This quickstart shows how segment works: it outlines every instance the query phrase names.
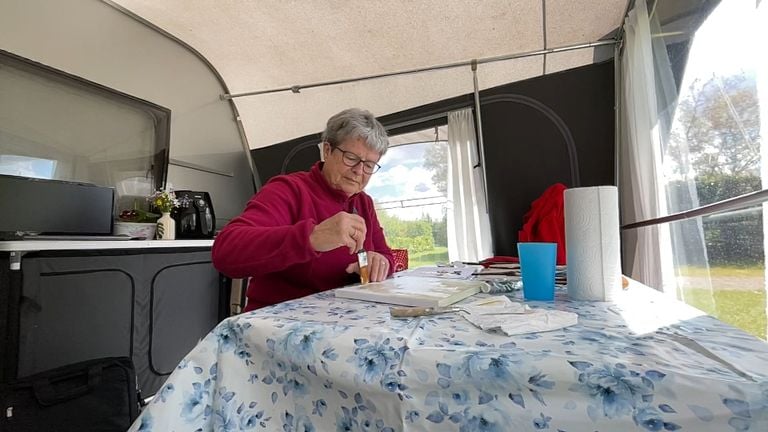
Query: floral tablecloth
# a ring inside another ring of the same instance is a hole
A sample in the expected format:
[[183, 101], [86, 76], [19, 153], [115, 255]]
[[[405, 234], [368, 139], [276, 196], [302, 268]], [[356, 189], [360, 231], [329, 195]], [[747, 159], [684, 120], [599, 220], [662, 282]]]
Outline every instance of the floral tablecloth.
[[293, 431], [622, 431], [627, 430], [768, 431], [768, 344], [635, 282], [613, 303], [569, 301], [565, 292], [558, 292], [555, 302], [528, 305], [577, 312], [580, 324], [560, 330], [511, 337], [479, 330], [459, 316], [452, 314], [406, 319], [391, 319], [386, 305], [334, 298], [331, 291], [233, 317], [222, 322], [185, 357], [132, 427], [132, 431], [219, 431], [242, 430]]

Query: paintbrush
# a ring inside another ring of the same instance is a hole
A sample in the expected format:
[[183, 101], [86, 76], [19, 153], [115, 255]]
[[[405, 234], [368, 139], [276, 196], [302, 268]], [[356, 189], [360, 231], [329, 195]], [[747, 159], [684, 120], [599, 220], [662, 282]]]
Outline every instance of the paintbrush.
[[[369, 283], [369, 271], [368, 266], [367, 253], [363, 247], [357, 251], [357, 259], [358, 261], [361, 284], [365, 284]], [[353, 207], [352, 214], [359, 215], [357, 211], [356, 207]]]

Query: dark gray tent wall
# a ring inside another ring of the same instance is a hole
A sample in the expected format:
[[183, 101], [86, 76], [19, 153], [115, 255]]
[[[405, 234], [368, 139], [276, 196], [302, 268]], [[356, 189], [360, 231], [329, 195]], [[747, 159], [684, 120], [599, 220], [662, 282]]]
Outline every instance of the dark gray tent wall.
[[[480, 99], [493, 99], [494, 95], [520, 95], [535, 101], [537, 108], [514, 101], [505, 101], [483, 104], [482, 113], [491, 228], [495, 254], [517, 256], [516, 247], [518, 232], [522, 227], [523, 217], [530, 207], [530, 203], [541, 195], [547, 187], [557, 182], [573, 187], [615, 184], [614, 97], [614, 62], [606, 62], [494, 89]], [[559, 121], [571, 138], [575, 153], [568, 155], [569, 144], [558, 126]], [[544, 113], [545, 108], [554, 117], [547, 117]]]
[[[491, 227], [495, 254], [515, 256], [518, 233], [522, 226], [523, 217], [532, 202], [550, 185], [559, 182], [571, 187], [615, 184], [614, 61], [599, 63], [484, 90], [480, 94]], [[308, 169], [319, 157], [317, 146], [319, 133], [251, 151], [263, 184], [274, 175]], [[468, 94], [381, 117], [382, 123], [388, 127], [405, 123], [409, 126], [390, 128], [390, 135], [417, 130], [446, 122], [445, 118], [423, 122], [417, 120], [473, 105], [473, 96]]]

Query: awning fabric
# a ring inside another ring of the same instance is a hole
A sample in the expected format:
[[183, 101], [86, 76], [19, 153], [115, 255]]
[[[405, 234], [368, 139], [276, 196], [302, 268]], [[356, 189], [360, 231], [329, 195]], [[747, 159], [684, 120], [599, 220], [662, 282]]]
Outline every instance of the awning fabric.
[[[221, 75], [232, 94], [391, 72], [597, 41], [609, 38], [620, 25], [628, 0], [423, 0], [417, 1], [395, 0], [352, 1], [346, 0], [260, 0], [256, 1], [112, 0], [118, 4], [185, 42], [206, 57]], [[352, 106], [367, 108], [378, 116], [388, 114], [472, 91], [472, 74], [469, 66], [304, 90], [297, 94], [288, 92], [235, 98], [251, 148], [258, 148], [319, 131], [331, 114]], [[592, 63], [596, 60], [595, 47], [578, 50], [480, 65], [478, 71], [479, 86], [486, 88]]]

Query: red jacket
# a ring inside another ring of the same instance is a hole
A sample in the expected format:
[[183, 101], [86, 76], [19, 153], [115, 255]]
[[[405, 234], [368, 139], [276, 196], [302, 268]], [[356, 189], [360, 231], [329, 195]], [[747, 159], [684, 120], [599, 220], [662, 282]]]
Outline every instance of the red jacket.
[[545, 190], [540, 197], [533, 201], [530, 210], [524, 215], [522, 228], [518, 234], [518, 242], [553, 242], [558, 244], [557, 251], [557, 265], [566, 265], [565, 233], [564, 222], [564, 202], [563, 193], [567, 187], [560, 183], [556, 183]]
[[346, 285], [355, 281], [356, 275], [348, 275], [345, 270], [349, 264], [356, 261], [356, 256], [344, 247], [321, 253], [315, 252], [310, 245], [309, 237], [315, 225], [341, 211], [351, 212], [354, 207], [366, 222], [367, 232], [364, 246], [366, 250], [381, 253], [390, 261], [389, 275], [394, 271], [394, 258], [386, 242], [370, 196], [363, 192], [356, 194], [349, 198], [342, 191], [333, 189], [321, 173], [322, 162], [318, 162], [308, 171], [274, 177], [249, 201], [243, 213], [225, 226], [215, 239], [212, 252], [214, 266], [222, 273], [233, 278], [251, 278], [247, 291], [248, 301], [246, 311]]

